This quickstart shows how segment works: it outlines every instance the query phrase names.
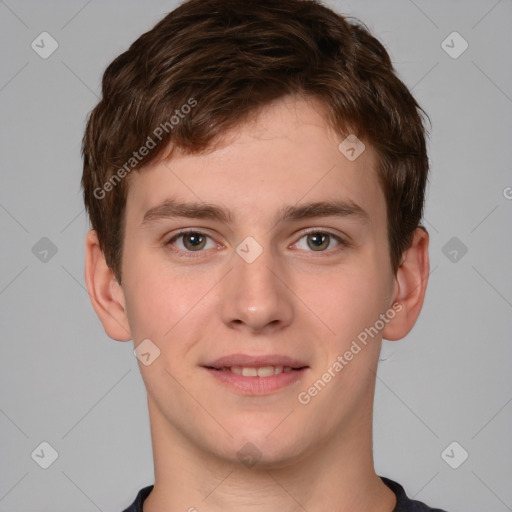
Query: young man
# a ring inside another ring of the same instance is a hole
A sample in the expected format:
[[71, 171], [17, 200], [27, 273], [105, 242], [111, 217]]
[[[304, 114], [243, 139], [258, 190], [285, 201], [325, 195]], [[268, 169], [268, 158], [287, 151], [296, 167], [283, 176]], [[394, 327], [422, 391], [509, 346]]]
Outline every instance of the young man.
[[92, 303], [109, 337], [119, 341], [133, 340], [147, 394], [155, 467], [155, 485], [142, 489], [127, 512], [222, 511], [352, 511], [395, 512], [434, 510], [408, 498], [400, 485], [375, 473], [372, 454], [372, 407], [381, 339], [402, 339], [415, 324], [423, 303], [429, 270], [428, 235], [421, 222], [428, 165], [421, 109], [394, 71], [386, 50], [361, 24], [350, 22], [315, 1], [299, 0], [189, 0], [167, 16], [110, 65], [103, 76], [103, 98], [90, 115], [84, 139], [83, 197], [93, 225], [86, 239], [86, 280]]

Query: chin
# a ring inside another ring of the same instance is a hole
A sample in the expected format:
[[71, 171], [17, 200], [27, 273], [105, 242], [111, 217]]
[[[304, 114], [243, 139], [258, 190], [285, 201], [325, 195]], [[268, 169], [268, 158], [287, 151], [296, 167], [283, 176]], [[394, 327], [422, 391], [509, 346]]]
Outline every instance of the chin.
[[[238, 463], [250, 468], [270, 469], [289, 466], [304, 456], [305, 446], [304, 439], [299, 438], [297, 429], [291, 429], [289, 424], [286, 429], [282, 424], [273, 431], [267, 423], [261, 422], [261, 424], [235, 430], [236, 434], [230, 442], [229, 457], [233, 463]], [[276, 420], [275, 425], [280, 423]]]

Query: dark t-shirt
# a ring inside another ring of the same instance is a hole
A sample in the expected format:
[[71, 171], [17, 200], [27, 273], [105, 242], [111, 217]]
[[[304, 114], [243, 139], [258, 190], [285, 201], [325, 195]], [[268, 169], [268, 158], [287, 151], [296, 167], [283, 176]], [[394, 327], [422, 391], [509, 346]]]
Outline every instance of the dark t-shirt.
[[[406, 494], [402, 486], [396, 482], [384, 477], [380, 477], [387, 486], [395, 493], [397, 500], [396, 506], [392, 512], [446, 512], [440, 509], [433, 509], [421, 502], [409, 499]], [[153, 488], [153, 484], [149, 486], [141, 489], [132, 505], [122, 512], [143, 512], [143, 503], [150, 493]]]

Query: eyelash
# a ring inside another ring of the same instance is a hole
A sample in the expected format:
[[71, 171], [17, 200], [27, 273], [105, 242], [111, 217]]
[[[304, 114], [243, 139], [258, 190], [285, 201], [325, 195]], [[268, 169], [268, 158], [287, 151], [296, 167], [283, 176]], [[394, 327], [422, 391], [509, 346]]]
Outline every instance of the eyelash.
[[203, 250], [197, 251], [186, 251], [172, 247], [172, 243], [184, 235], [191, 233], [201, 235], [208, 238], [212, 239], [213, 238], [198, 230], [190, 229], [188, 230], [182, 230], [180, 231], [165, 242], [164, 245], [171, 252], [177, 254], [186, 254], [185, 258], [186, 257], [191, 258], [195, 258], [202, 257]]
[[[169, 249], [170, 252], [177, 254], [186, 254], [186, 257], [193, 258], [202, 257], [201, 253], [205, 252], [204, 250], [194, 251], [186, 251], [179, 249], [172, 248], [172, 244], [181, 237], [191, 233], [201, 235], [210, 239], [213, 240], [210, 236], [198, 230], [189, 229], [187, 230], [182, 230], [164, 242], [164, 246]], [[304, 237], [311, 234], [319, 234], [328, 235], [330, 238], [335, 240], [339, 245], [334, 249], [322, 251], [307, 251], [305, 252], [318, 253], [335, 253], [346, 248], [350, 247], [350, 243], [343, 239], [339, 236], [327, 231], [322, 230], [318, 228], [311, 228], [307, 231], [303, 232], [299, 239], [292, 245], [295, 245]]]

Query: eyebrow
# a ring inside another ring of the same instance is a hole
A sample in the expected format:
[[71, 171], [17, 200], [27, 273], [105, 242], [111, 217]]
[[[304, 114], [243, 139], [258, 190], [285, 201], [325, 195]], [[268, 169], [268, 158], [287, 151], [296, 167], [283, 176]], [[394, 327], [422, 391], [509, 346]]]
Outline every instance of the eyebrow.
[[[331, 201], [324, 201], [312, 202], [300, 205], [287, 206], [279, 210], [275, 216], [273, 225], [285, 221], [293, 221], [316, 217], [352, 217], [364, 223], [370, 223], [370, 216], [362, 207], [352, 201], [333, 200]], [[195, 219], [207, 219], [216, 220], [226, 224], [233, 223], [233, 213], [224, 207], [202, 202], [183, 203], [172, 199], [168, 199], [147, 210], [143, 218], [142, 225], [146, 225], [158, 220], [180, 217]]]

